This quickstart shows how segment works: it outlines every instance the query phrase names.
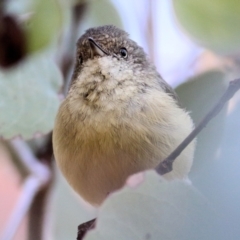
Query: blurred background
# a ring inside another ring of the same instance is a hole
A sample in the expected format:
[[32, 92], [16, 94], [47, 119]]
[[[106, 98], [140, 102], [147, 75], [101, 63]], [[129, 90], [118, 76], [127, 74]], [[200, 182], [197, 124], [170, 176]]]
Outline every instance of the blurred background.
[[[229, 81], [239, 77], [240, 49], [240, 3], [234, 0], [201, 0], [175, 0], [169, 1], [147, 0], [75, 0], [5, 0], [0, 3], [0, 176], [0, 239], [24, 240], [29, 239], [75, 239], [77, 234], [77, 225], [95, 217], [98, 211], [85, 203], [70, 188], [56, 168], [52, 155], [51, 136], [55, 116], [60, 103], [63, 98], [70, 80], [74, 61], [75, 42], [87, 28], [108, 24], [113, 24], [127, 31], [132, 39], [144, 48], [164, 79], [176, 89], [181, 103], [190, 113], [196, 125], [220, 97], [227, 88]], [[189, 177], [194, 187], [213, 203], [225, 219], [224, 226], [229, 239], [239, 239], [240, 201], [239, 173], [240, 165], [240, 93], [237, 93], [219, 115], [199, 134], [194, 163]]]

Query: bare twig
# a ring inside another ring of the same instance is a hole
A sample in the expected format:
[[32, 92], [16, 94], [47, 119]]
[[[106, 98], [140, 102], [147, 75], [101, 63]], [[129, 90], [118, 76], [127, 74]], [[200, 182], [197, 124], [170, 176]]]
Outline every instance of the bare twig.
[[84, 236], [85, 236], [87, 232], [95, 227], [96, 219], [92, 219], [92, 220], [86, 222], [79, 225], [78, 228], [78, 233], [77, 240], [82, 240]]
[[29, 240], [36, 239], [47, 239], [49, 238], [48, 233], [49, 235], [49, 226], [51, 226], [50, 222], [49, 224], [50, 218], [49, 203], [49, 199], [51, 191], [53, 181], [51, 181], [36, 193], [32, 202], [29, 213], [29, 219], [28, 238]]
[[29, 210], [29, 222], [28, 235], [28, 239], [33, 239], [37, 240], [48, 239], [49, 229], [50, 224], [49, 223], [49, 213], [48, 209], [49, 205], [48, 206], [49, 201], [48, 201], [50, 194], [50, 189], [51, 191], [54, 175], [54, 173], [52, 165], [53, 161], [52, 160], [53, 155], [52, 140], [52, 133], [49, 133], [45, 138], [45, 144], [38, 148], [35, 154], [39, 162], [49, 165], [48, 166], [51, 171], [51, 177], [48, 182], [48, 184], [44, 185], [35, 195]]
[[225, 103], [229, 101], [233, 96], [240, 88], [240, 79], [237, 79], [230, 82], [228, 88], [220, 99], [212, 109], [202, 120], [198, 125], [184, 140], [165, 160], [158, 165], [156, 169], [158, 173], [162, 175], [172, 171], [172, 166], [174, 161], [188, 145], [199, 133], [208, 123], [210, 120], [218, 114], [225, 104]]
[[[2, 239], [5, 240], [10, 240], [15, 234], [21, 222], [30, 208], [32, 203], [33, 203], [36, 195], [43, 187], [47, 185], [51, 177], [51, 173], [48, 167], [40, 162], [34, 155], [32, 151], [25, 141], [19, 138], [11, 141], [11, 146], [17, 154], [19, 159], [29, 173], [29, 176], [27, 177], [23, 186], [22, 192], [17, 204], [8, 223]], [[35, 234], [35, 239], [37, 239]]]
[[11, 216], [4, 233], [1, 239], [4, 240], [11, 240], [14, 236], [19, 226], [29, 209], [33, 201], [34, 197], [39, 190], [42, 186], [42, 181], [37, 177], [33, 175], [26, 179], [24, 184], [23, 185], [22, 192], [20, 197]]
[[24, 166], [28, 171], [30, 174], [34, 174], [35, 175], [40, 177], [38, 178], [42, 178], [42, 180], [47, 182], [49, 180], [50, 176], [50, 172], [47, 166], [39, 162], [39, 159], [33, 154], [32, 150], [27, 143], [23, 140], [19, 138], [15, 138], [15, 139], [11, 141], [11, 145], [13, 148], [15, 152], [17, 152], [19, 158]]

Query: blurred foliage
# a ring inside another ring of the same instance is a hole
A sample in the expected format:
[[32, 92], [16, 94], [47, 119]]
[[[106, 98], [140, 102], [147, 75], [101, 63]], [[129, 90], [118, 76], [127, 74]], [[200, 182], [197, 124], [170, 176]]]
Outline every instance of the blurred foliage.
[[173, 181], [169, 182], [161, 178], [153, 171], [147, 171], [144, 175], [144, 181], [135, 188], [125, 187], [121, 190], [111, 195], [103, 204], [99, 212], [96, 228], [87, 235], [86, 240], [97, 240], [115, 239], [128, 240], [151, 239], [155, 240], [160, 239], [175, 239], [179, 240], [194, 239], [220, 239], [216, 237], [221, 233], [215, 230], [219, 223], [217, 214], [212, 210], [208, 201], [193, 187], [182, 181]]
[[[213, 209], [217, 212], [222, 220], [221, 226], [216, 231], [224, 230], [227, 234], [214, 239], [220, 239], [227, 240], [225, 239], [238, 240], [240, 235], [240, 231], [239, 227], [240, 217], [239, 205], [240, 199], [240, 188], [239, 184], [240, 178], [239, 172], [240, 164], [239, 158], [240, 154], [239, 141], [240, 143], [240, 129], [239, 125], [240, 113], [240, 93], [239, 91], [230, 103], [231, 109], [228, 113], [226, 120], [222, 141], [216, 154], [214, 159], [208, 158], [209, 162], [204, 161], [199, 169], [197, 169], [197, 174], [192, 174], [191, 178], [194, 186], [206, 196], [209, 201], [213, 205]], [[217, 141], [218, 134], [214, 139]]]
[[111, 2], [110, 0], [88, 0], [87, 3], [88, 3], [88, 7], [84, 17], [82, 20], [80, 27], [81, 32], [91, 27], [95, 27], [98, 26], [111, 24], [116, 26], [122, 28], [122, 22], [118, 13], [114, 6]]
[[14, 17], [7, 15], [5, 16], [0, 16], [0, 21], [1, 25], [0, 30], [0, 67], [6, 68], [10, 68], [11, 66], [15, 65], [21, 61], [25, 56], [26, 54], [26, 44], [25, 33], [24, 33]]
[[62, 12], [63, 10], [57, 0], [35, 0], [33, 10], [34, 12], [29, 25], [26, 29], [27, 45], [28, 52], [32, 52], [37, 50], [42, 49], [48, 45], [52, 40], [54, 38], [58, 37], [61, 26], [63, 21], [62, 17], [63, 13]]
[[[238, 170], [240, 166], [239, 160], [240, 150], [236, 142], [240, 142], [239, 122], [240, 110], [237, 106], [226, 119], [226, 109], [219, 114], [198, 137], [196, 155], [190, 177], [193, 182], [193, 187], [182, 181], [165, 182], [152, 171], [146, 173], [144, 182], [135, 189], [127, 187], [110, 196], [100, 209], [96, 229], [89, 234], [85, 239], [170, 239], [174, 240], [178, 239], [238, 239], [240, 215], [238, 209], [240, 198], [238, 183], [239, 179]], [[52, 130], [56, 113], [60, 102], [58, 95], [63, 80], [60, 70], [54, 61], [56, 51], [46, 52], [48, 48], [60, 50], [63, 29], [69, 27], [71, 23], [71, 7], [78, 1], [50, 0], [8, 0], [6, 11], [17, 15], [21, 21], [25, 14], [30, 14], [26, 24], [22, 24], [27, 38], [28, 57], [18, 65], [8, 71], [0, 70], [0, 136], [10, 138], [20, 135], [26, 139], [33, 138], [36, 133], [44, 134]], [[179, 21], [196, 42], [221, 54], [234, 55], [239, 53], [240, 46], [240, 35], [236, 28], [240, 22], [239, 8], [240, 4], [233, 0], [221, 1], [173, 0], [174, 10]], [[196, 123], [200, 120], [217, 100], [226, 87], [227, 79], [225, 72], [213, 70], [186, 80], [187, 82], [176, 89], [183, 106], [187, 108]], [[85, 209], [70, 190], [58, 175], [52, 204], [54, 208], [54, 238], [61, 240], [70, 239], [75, 239], [77, 232], [77, 225], [93, 217], [94, 213]], [[110, 0], [89, 0], [87, 9], [79, 25], [79, 36], [89, 27], [110, 24], [122, 27], [122, 23], [117, 10]], [[206, 198], [197, 191], [199, 190]]]
[[177, 19], [184, 28], [193, 38], [197, 43], [218, 53], [226, 55], [235, 55], [240, 54], [240, 32], [237, 26], [240, 26], [240, 2], [235, 0], [211, 0], [213, 1], [204, 0], [198, 1], [200, 0], [173, 0], [173, 4]]
[[62, 83], [62, 77], [60, 72], [53, 60], [48, 55], [41, 53], [30, 57], [9, 71], [0, 71], [0, 112], [2, 113], [0, 116], [0, 135], [9, 138], [20, 135], [24, 138], [30, 138], [34, 137], [34, 134], [40, 133], [42, 134], [47, 133], [52, 130], [55, 116], [59, 106], [60, 100], [59, 102], [58, 92]]
[[26, 14], [30, 12], [32, 12], [33, 4], [34, 4], [32, 0], [18, 0], [20, 1], [13, 0], [9, 0], [5, 2], [5, 9], [7, 13], [13, 14], [19, 16]]

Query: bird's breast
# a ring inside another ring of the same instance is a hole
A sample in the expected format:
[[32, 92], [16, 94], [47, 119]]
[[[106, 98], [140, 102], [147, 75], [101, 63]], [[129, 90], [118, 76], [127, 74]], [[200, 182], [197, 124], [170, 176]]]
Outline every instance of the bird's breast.
[[118, 60], [109, 56], [104, 57], [92, 59], [86, 62], [79, 74], [77, 79], [72, 86], [69, 93], [69, 97], [79, 109], [83, 106], [87, 108], [91, 108], [97, 110], [106, 111], [113, 110], [117, 108], [125, 108], [132, 100], [136, 95], [144, 91], [146, 87], [145, 78], [140, 71], [136, 71], [130, 68], [126, 62]]

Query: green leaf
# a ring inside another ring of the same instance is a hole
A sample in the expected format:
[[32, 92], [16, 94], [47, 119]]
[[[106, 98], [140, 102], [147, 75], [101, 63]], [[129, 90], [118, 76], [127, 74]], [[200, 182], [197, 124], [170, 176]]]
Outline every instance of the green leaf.
[[63, 13], [60, 5], [58, 0], [38, 0], [34, 2], [35, 6], [33, 9], [34, 13], [29, 25], [26, 29], [27, 48], [29, 52], [33, 52], [37, 50], [41, 49], [47, 46], [57, 35], [63, 23]]
[[52, 59], [46, 54], [38, 54], [27, 58], [26, 60], [10, 71], [0, 71], [0, 78], [0, 136], [7, 138], [11, 138], [15, 136], [20, 135], [25, 138], [32, 138], [37, 133], [46, 133], [52, 130], [56, 113], [58, 109], [60, 101], [59, 102], [58, 92], [62, 83], [62, 76], [58, 68]]
[[134, 188], [126, 187], [110, 196], [103, 204], [99, 211], [96, 228], [86, 236], [85, 240], [130, 240], [150, 239], [155, 240], [165, 239], [169, 240], [204, 239], [215, 239], [215, 228], [218, 224], [218, 221], [206, 199], [190, 185], [182, 181], [174, 181], [168, 182], [163, 179], [153, 171], [147, 171], [144, 176], [145, 178], [144, 182]]
[[[219, 70], [213, 70], [194, 77], [190, 79], [185, 83], [179, 86], [176, 90], [182, 105], [190, 114], [196, 126], [215, 104], [220, 98], [227, 87], [227, 82], [225, 74]], [[191, 179], [193, 180], [202, 174], [202, 169], [211, 169], [209, 165], [213, 164], [215, 157], [221, 142], [224, 131], [226, 115], [226, 107], [214, 118], [213, 118], [206, 128], [203, 129], [197, 137], [197, 142], [195, 154], [192, 168], [190, 174]]]
[[195, 41], [205, 47], [215, 51], [218, 53], [228, 55], [233, 54], [231, 55], [240, 54], [240, 31], [236, 30], [236, 26], [240, 26], [240, 2], [235, 0], [200, 0], [173, 0], [173, 4], [176, 15], [179, 22]]

